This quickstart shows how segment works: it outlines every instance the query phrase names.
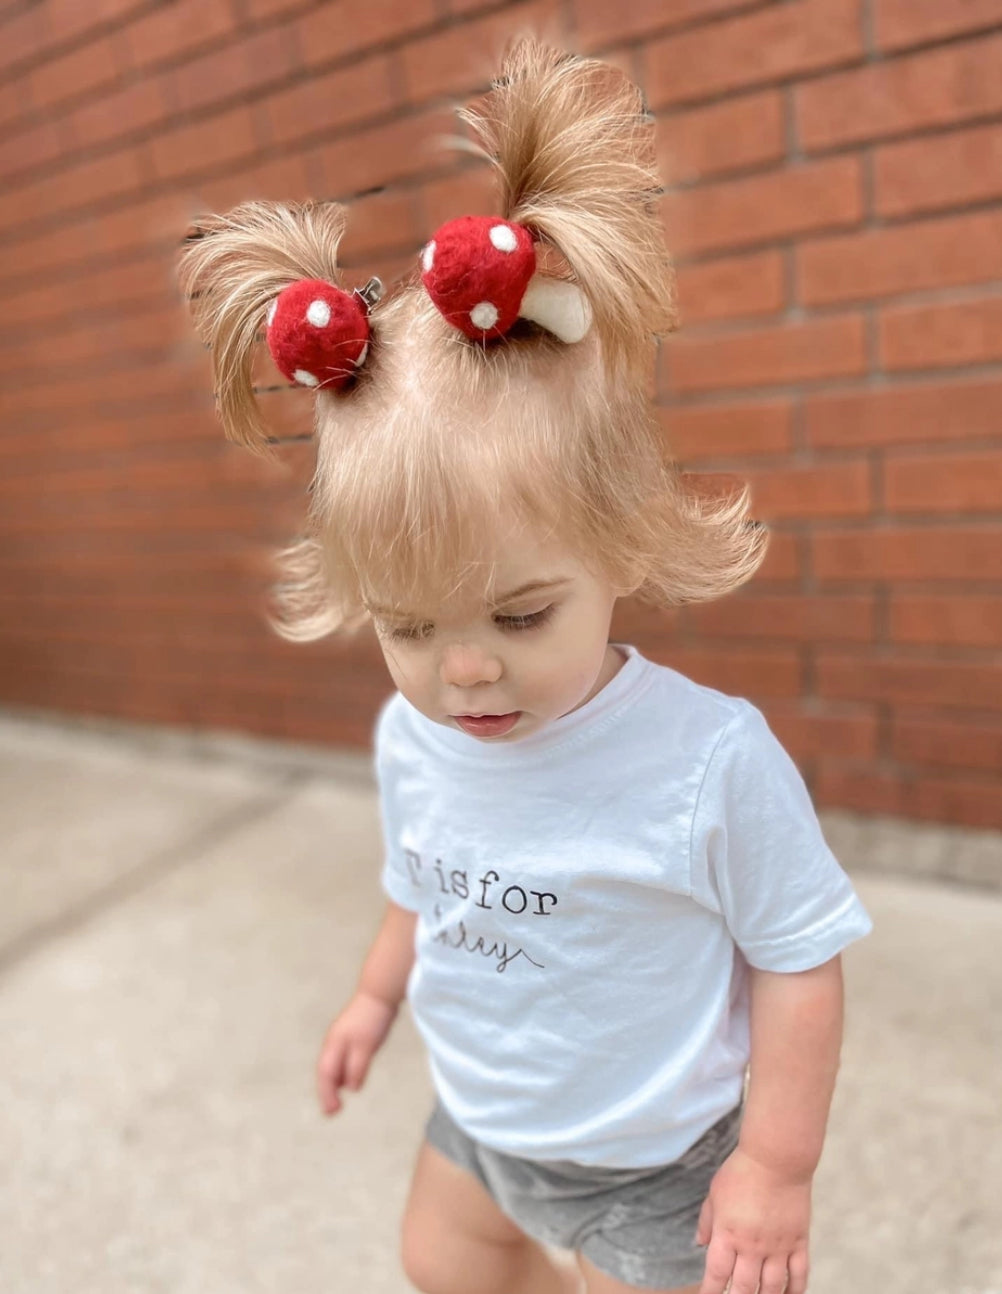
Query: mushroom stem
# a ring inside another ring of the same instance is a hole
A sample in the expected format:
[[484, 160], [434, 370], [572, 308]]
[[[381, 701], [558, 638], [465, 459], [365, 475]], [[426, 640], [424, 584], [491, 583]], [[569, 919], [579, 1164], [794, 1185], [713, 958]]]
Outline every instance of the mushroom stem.
[[577, 283], [537, 274], [531, 278], [519, 308], [519, 315], [538, 324], [569, 345], [581, 341], [588, 333], [592, 320], [592, 310], [587, 297]]

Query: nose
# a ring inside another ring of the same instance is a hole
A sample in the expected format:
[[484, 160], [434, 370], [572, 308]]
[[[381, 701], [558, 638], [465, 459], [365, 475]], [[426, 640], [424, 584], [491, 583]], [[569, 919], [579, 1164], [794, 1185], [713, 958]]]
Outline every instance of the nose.
[[457, 643], [447, 644], [442, 653], [440, 664], [440, 677], [444, 684], [468, 689], [480, 683], [495, 683], [501, 678], [502, 664], [496, 655], [473, 644]]

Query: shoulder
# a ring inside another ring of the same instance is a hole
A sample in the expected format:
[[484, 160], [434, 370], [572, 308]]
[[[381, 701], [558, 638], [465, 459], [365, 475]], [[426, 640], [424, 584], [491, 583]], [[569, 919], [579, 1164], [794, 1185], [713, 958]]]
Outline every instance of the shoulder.
[[767, 723], [761, 713], [749, 700], [697, 682], [672, 667], [648, 661], [647, 666], [650, 677], [646, 708], [651, 722], [662, 732], [670, 731], [675, 739], [700, 748], [708, 757], [725, 737], [731, 739]]

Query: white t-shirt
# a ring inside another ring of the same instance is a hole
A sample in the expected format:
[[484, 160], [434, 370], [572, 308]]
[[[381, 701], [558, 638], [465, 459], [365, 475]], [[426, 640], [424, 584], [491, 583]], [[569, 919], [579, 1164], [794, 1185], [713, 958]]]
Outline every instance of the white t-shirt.
[[420, 913], [407, 999], [428, 1050], [434, 1085], [449, 1114], [471, 1137], [502, 1152], [527, 1158], [626, 1167], [674, 1161], [740, 1099], [749, 1050], [748, 966], [789, 973], [818, 966], [871, 929], [871, 922], [823, 837], [804, 782], [756, 706], [696, 683], [624, 646], [627, 659], [617, 675], [589, 703], [515, 742], [492, 744], [432, 722], [396, 693], [380, 713], [375, 742], [386, 850], [383, 885], [393, 902]]

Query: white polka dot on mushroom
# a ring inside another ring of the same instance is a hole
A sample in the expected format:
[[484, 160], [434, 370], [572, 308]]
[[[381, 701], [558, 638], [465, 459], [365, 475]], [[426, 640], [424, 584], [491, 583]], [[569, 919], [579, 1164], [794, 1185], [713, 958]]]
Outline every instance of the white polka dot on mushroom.
[[330, 306], [322, 299], [314, 299], [307, 310], [306, 317], [309, 323], [318, 328], [325, 327], [329, 324], [331, 316]]
[[422, 257], [422, 263], [423, 269], [427, 274], [433, 267], [436, 249], [436, 242], [432, 239], [424, 249]]
[[503, 252], [508, 253], [514, 252], [519, 244], [514, 230], [503, 224], [499, 224], [492, 227], [489, 232], [489, 238], [494, 247]]
[[300, 369], [296, 369], [293, 376], [296, 382], [308, 387], [318, 387], [320, 384], [320, 380], [310, 372]]
[[474, 325], [482, 330], [488, 330], [494, 326], [499, 316], [499, 312], [495, 306], [489, 302], [480, 302], [470, 312], [470, 318]]
[[270, 327], [274, 319], [278, 304], [278, 301], [276, 297], [271, 303], [268, 308], [266, 316], [266, 324]]

